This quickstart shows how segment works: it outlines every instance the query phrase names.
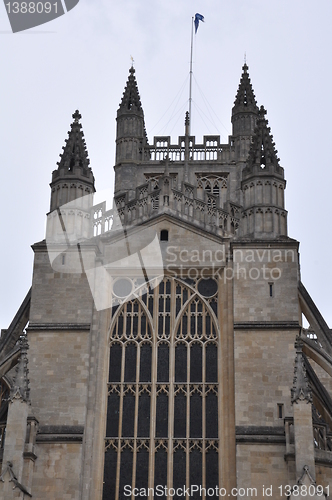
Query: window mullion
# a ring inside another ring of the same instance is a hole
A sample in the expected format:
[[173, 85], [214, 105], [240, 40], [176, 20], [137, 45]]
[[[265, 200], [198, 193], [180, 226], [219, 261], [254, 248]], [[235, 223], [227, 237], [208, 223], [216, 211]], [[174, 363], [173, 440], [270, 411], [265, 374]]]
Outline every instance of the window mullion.
[[[202, 453], [202, 487], [205, 488], [206, 486], [206, 458], [205, 454], [206, 434], [206, 358], [205, 353], [206, 343], [205, 326], [205, 322], [203, 322], [203, 329], [202, 336], [204, 340], [202, 344], [202, 394]], [[205, 306], [202, 313], [205, 318]]]
[[[139, 386], [140, 364], [140, 344], [136, 343], [137, 347], [136, 370], [135, 398], [135, 407], [134, 430], [134, 446], [133, 452], [132, 487], [132, 491], [135, 487], [136, 479], [136, 474], [137, 452], [137, 437], [138, 419], [139, 397]], [[140, 325], [140, 320], [139, 323]]]
[[[118, 455], [117, 459], [116, 478], [116, 495], [115, 500], [119, 500], [120, 473], [121, 455], [121, 443], [122, 429], [123, 407], [124, 378], [125, 364], [125, 344], [122, 344], [122, 351], [121, 374], [120, 394], [119, 415], [119, 421], [118, 444]], [[124, 315], [124, 326], [125, 322], [126, 315]]]
[[[149, 456], [149, 468], [148, 487], [151, 488], [150, 492], [151, 492], [154, 487], [155, 452], [156, 417], [156, 401], [157, 397], [156, 393], [157, 381], [157, 343], [158, 321], [158, 313], [159, 305], [158, 294], [159, 286], [155, 286], [153, 292], [154, 298], [153, 302], [152, 347], [152, 355], [151, 378], [151, 387], [150, 410], [150, 423]], [[149, 494], [149, 500], [153, 500], [152, 493]], [[149, 300], [149, 293], [148, 298]]]
[[167, 485], [170, 489], [173, 485], [173, 461], [174, 455], [173, 451], [174, 433], [174, 392], [175, 370], [175, 336], [176, 332], [174, 331], [176, 318], [176, 285], [175, 280], [171, 280], [171, 304], [170, 327], [169, 352], [169, 407], [168, 430], [168, 470]]
[[[187, 339], [186, 341], [187, 353], [187, 379], [186, 384], [187, 406], [186, 431], [186, 487], [189, 488], [190, 478], [190, 448], [189, 444], [190, 440], [190, 396], [191, 398], [190, 389], [190, 345]], [[187, 324], [188, 332], [190, 332], [191, 324], [193, 317], [188, 313], [188, 319]]]

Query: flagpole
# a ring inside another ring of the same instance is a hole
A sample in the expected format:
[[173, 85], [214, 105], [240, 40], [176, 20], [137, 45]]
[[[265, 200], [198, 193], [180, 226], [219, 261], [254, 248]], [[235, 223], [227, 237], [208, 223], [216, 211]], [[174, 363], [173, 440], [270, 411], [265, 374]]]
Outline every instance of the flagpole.
[[192, 67], [193, 59], [193, 33], [194, 17], [192, 17], [191, 37], [191, 45], [190, 64], [190, 75], [189, 94], [189, 136], [191, 132], [191, 117], [192, 97], [192, 79], [193, 71]]

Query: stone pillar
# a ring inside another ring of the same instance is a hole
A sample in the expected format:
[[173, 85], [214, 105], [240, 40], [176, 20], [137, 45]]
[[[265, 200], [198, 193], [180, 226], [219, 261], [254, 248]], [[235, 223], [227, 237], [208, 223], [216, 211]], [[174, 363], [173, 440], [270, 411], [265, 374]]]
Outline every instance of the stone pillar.
[[303, 468], [306, 466], [315, 481], [314, 440], [313, 435], [312, 412], [312, 408], [310, 402], [303, 398], [304, 399], [299, 398], [293, 406], [294, 422], [295, 460], [296, 458], [296, 475], [299, 479], [303, 473]]
[[303, 343], [299, 337], [295, 343], [296, 352], [293, 388], [291, 389], [294, 421], [295, 458], [296, 464], [296, 475], [298, 480], [302, 476], [304, 467], [307, 466], [312, 478], [315, 480], [314, 440], [313, 434], [312, 411], [312, 397], [306, 374], [302, 349]]
[[291, 390], [292, 398], [294, 425], [295, 459], [297, 484], [293, 487], [293, 491], [289, 500], [301, 499], [306, 498], [316, 500], [323, 497], [316, 494], [316, 489], [315, 458], [314, 451], [314, 441], [312, 415], [312, 396], [306, 374], [304, 356], [302, 351], [303, 343], [298, 336], [295, 343], [296, 352], [293, 387]]

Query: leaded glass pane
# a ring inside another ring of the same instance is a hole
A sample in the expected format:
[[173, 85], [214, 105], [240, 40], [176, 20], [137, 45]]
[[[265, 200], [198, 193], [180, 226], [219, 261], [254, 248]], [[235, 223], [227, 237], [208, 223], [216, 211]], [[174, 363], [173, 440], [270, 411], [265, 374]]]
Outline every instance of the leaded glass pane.
[[195, 438], [202, 438], [202, 398], [201, 394], [193, 393], [190, 399], [190, 437]]
[[149, 457], [149, 453], [147, 449], [142, 446], [137, 453], [136, 476], [136, 483], [135, 487], [139, 489], [143, 488], [148, 489], [148, 479]]
[[131, 343], [130, 343], [126, 345], [125, 356], [125, 374], [124, 381], [127, 382], [134, 382], [136, 379], [136, 358], [137, 348], [135, 344]]
[[165, 449], [163, 448], [159, 448], [155, 453], [155, 474], [154, 483], [155, 487], [158, 485], [166, 486], [167, 484], [167, 453]]
[[178, 343], [175, 348], [175, 381], [178, 382], [186, 382], [187, 378], [187, 348], [186, 344], [182, 343]]
[[[219, 483], [218, 470], [218, 452], [214, 449], [209, 449], [206, 454], [206, 489], [211, 488], [215, 489], [216, 485], [220, 484]], [[220, 498], [218, 497], [213, 497], [213, 496], [210, 498]]]
[[138, 417], [138, 429], [137, 431], [138, 437], [149, 437], [150, 431], [150, 395], [146, 393], [141, 393], [139, 398]]
[[168, 382], [169, 378], [169, 345], [164, 343], [160, 343], [158, 347], [158, 359], [157, 374], [157, 378], [158, 382]]
[[185, 438], [186, 436], [186, 397], [183, 393], [179, 393], [175, 396], [174, 407], [174, 437], [179, 438]]
[[206, 381], [207, 383], [212, 382], [217, 382], [218, 378], [217, 357], [217, 348], [216, 344], [208, 343], [205, 348], [206, 352]]
[[116, 476], [117, 456], [117, 452], [112, 447], [106, 451], [105, 455], [104, 472], [103, 500], [108, 500], [115, 497], [115, 487], [116, 485], [114, 479]]
[[134, 437], [134, 428], [135, 406], [135, 398], [133, 394], [127, 392], [123, 398], [123, 407], [122, 430], [122, 437]]
[[202, 380], [202, 345], [199, 343], [194, 343], [191, 345], [190, 352], [190, 381], [193, 382], [201, 382]]
[[[202, 484], [202, 453], [200, 449], [195, 448], [190, 451], [190, 485], [197, 485], [199, 488]], [[194, 495], [190, 498], [201, 499], [200, 490], [198, 492], [194, 491]]]
[[206, 438], [218, 438], [218, 399], [216, 394], [211, 392], [207, 394], [205, 401], [206, 407]]
[[[126, 448], [121, 451], [121, 461], [120, 476], [119, 499], [124, 499], [124, 486], [132, 484], [132, 471], [133, 457], [133, 453], [131, 449]], [[109, 500], [113, 497], [108, 497]]]
[[186, 483], [186, 454], [184, 450], [179, 448], [174, 452], [173, 459], [173, 487], [177, 489], [183, 487]]
[[121, 371], [122, 351], [122, 347], [120, 344], [116, 343], [111, 346], [110, 353], [109, 379], [110, 382], [120, 382], [121, 380]]
[[152, 348], [150, 344], [142, 344], [140, 350], [140, 381], [143, 382], [151, 382], [151, 368], [152, 352]]
[[156, 437], [159, 438], [168, 436], [168, 394], [159, 393], [157, 397], [156, 416]]
[[118, 394], [110, 394], [108, 398], [107, 417], [106, 437], [114, 437], [118, 436], [119, 413], [119, 409], [120, 397]]

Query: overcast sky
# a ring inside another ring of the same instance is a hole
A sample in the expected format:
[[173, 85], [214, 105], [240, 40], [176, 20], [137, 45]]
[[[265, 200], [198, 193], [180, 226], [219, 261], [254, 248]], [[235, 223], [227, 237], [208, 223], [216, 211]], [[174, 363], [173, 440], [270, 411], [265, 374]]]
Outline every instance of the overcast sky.
[[[192, 132], [200, 143], [204, 134], [220, 134], [225, 144], [231, 131], [230, 116], [246, 52], [250, 75], [259, 105], [264, 104], [287, 181], [286, 204], [288, 211], [289, 236], [300, 241], [302, 280], [328, 323], [332, 327], [331, 290], [332, 275], [330, 251], [332, 241], [329, 209], [332, 180], [331, 129], [332, 104], [331, 93], [332, 2], [325, 0], [236, 0], [229, 2], [218, 0], [120, 0], [80, 0], [79, 4], [67, 14], [49, 23], [25, 32], [12, 35], [4, 4], [0, 5], [1, 82], [0, 105], [1, 177], [0, 189], [1, 217], [1, 295], [0, 328], [7, 328], [31, 285], [33, 254], [30, 245], [45, 238], [45, 215], [49, 209], [51, 172], [55, 169], [75, 109], [79, 108], [97, 190], [113, 187], [115, 118], [133, 55], [149, 140], [159, 134], [172, 135], [173, 143], [184, 130], [184, 113], [187, 108], [191, 18], [197, 11], [205, 16], [205, 23], [200, 25], [195, 41]], [[206, 100], [213, 109], [210, 113]]]

